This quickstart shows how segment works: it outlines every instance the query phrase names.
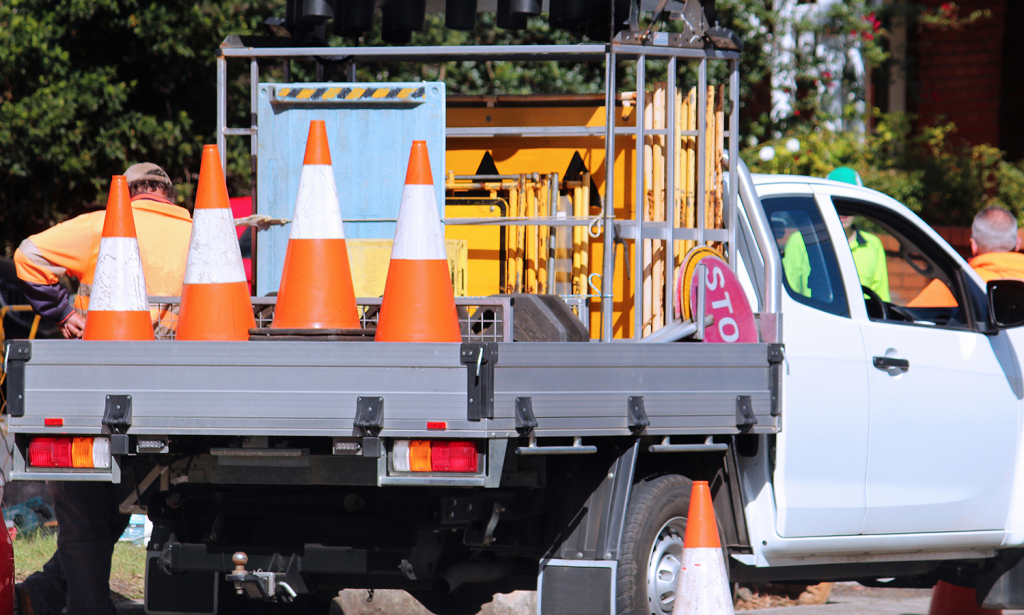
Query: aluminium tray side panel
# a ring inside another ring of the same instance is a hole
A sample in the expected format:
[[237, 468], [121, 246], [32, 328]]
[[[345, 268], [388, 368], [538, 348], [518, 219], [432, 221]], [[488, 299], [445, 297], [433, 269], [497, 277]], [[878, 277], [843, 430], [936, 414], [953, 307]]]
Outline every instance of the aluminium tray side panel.
[[592, 344], [541, 344], [518, 343], [502, 345], [495, 371], [495, 418], [491, 423], [493, 429], [513, 429], [515, 397], [531, 397], [533, 411], [538, 423], [536, 436], [590, 436], [628, 434], [627, 403], [630, 396], [642, 396], [650, 425], [644, 433], [651, 435], [723, 433], [736, 433], [736, 405], [738, 396], [749, 395], [757, 422], [754, 433], [773, 433], [779, 430], [779, 417], [771, 416], [770, 375], [766, 344], [632, 344], [628, 343]]
[[133, 400], [132, 434], [315, 435], [352, 435], [357, 396], [384, 396], [385, 431], [424, 430], [426, 420], [448, 420], [450, 429], [471, 431], [467, 435], [482, 435], [486, 425], [466, 421], [466, 368], [459, 363], [459, 344], [393, 344], [305, 342], [34, 342], [32, 359], [26, 367], [26, 416], [11, 420], [14, 431], [42, 430], [44, 417], [63, 417], [66, 433], [98, 433], [107, 394], [132, 394]]

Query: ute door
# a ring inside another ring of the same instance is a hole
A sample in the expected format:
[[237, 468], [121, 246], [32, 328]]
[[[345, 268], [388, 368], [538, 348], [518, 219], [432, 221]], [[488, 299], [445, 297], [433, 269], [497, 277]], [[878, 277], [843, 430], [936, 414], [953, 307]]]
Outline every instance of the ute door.
[[830, 207], [824, 217], [807, 184], [766, 185], [757, 187], [784, 264], [782, 310], [788, 373], [785, 377], [783, 427], [776, 440], [776, 460], [773, 478], [777, 512], [777, 532], [784, 537], [855, 535], [861, 533], [865, 503], [864, 477], [867, 463], [868, 412], [867, 374], [860, 329], [851, 316], [846, 288], [829, 230], [839, 223]]
[[[888, 300], [864, 294], [867, 315], [860, 320], [867, 356], [871, 403], [864, 534], [875, 534], [995, 530], [1003, 528], [1007, 517], [1017, 435], [1018, 398], [1010, 383], [1017, 362], [998, 361], [997, 351], [1007, 338], [981, 334], [975, 321], [980, 310], [967, 293], [982, 292], [967, 286], [976, 284], [960, 270], [965, 265], [920, 225], [908, 219], [912, 214], [864, 200], [862, 192], [848, 199], [833, 193], [832, 200], [840, 216], [853, 216], [853, 228], [862, 233], [862, 249], [871, 241], [863, 233], [877, 237], [884, 248], [889, 294]], [[924, 290], [931, 283], [945, 288], [945, 299], [935, 299], [937, 286]], [[868, 262], [862, 255], [857, 264]]]

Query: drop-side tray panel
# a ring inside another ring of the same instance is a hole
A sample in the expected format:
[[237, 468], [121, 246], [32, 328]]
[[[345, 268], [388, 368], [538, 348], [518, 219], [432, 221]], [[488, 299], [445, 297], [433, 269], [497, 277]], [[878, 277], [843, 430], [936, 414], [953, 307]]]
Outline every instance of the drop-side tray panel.
[[62, 418], [64, 433], [99, 433], [107, 394], [131, 394], [133, 417], [130, 433], [161, 435], [282, 435], [339, 436], [357, 435], [352, 426], [359, 396], [384, 397], [384, 436], [441, 435], [426, 429], [427, 421], [446, 421], [448, 436], [498, 437], [515, 433], [515, 397], [531, 397], [538, 424], [537, 435], [628, 435], [626, 399], [642, 395], [651, 424], [646, 433], [736, 433], [736, 397], [750, 395], [759, 433], [777, 430], [778, 420], [770, 414], [771, 371], [765, 345], [664, 344], [643, 346], [626, 343], [557, 344], [501, 343], [495, 368], [494, 419], [467, 420], [467, 366], [460, 363], [460, 344], [428, 344], [321, 342], [97, 342], [45, 340], [31, 343], [31, 358], [24, 367], [24, 417], [10, 417], [13, 432], [32, 433], [55, 430], [44, 426], [44, 418]]

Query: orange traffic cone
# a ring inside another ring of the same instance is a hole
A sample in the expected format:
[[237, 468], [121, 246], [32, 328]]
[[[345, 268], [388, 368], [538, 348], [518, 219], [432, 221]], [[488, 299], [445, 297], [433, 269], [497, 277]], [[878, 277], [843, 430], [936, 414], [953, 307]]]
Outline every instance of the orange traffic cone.
[[1001, 615], [1002, 611], [998, 609], [984, 609], [979, 606], [975, 589], [962, 587], [939, 581], [933, 589], [928, 615]]
[[438, 212], [426, 141], [414, 141], [412, 147], [375, 339], [388, 342], [462, 342], [445, 248], [444, 235]]
[[310, 125], [309, 132], [284, 265], [272, 327], [292, 329], [352, 329], [360, 326], [334, 176], [324, 120], [313, 120]]
[[692, 487], [683, 548], [682, 561], [676, 588], [672, 615], [734, 615], [734, 609], [712, 501], [708, 481], [695, 481]]
[[205, 145], [203, 152], [191, 236], [184, 277], [176, 340], [248, 340], [248, 330], [255, 327], [255, 323], [239, 246], [236, 235], [217, 145]]
[[83, 338], [87, 340], [128, 340], [133, 341], [154, 340], [148, 298], [126, 176], [113, 176], [104, 221]]

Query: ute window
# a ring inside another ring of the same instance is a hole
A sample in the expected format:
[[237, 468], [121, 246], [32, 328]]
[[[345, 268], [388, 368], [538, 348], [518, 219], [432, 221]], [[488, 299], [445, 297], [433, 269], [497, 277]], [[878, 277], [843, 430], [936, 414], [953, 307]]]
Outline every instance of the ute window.
[[847, 300], [833, 245], [815, 200], [808, 196], [763, 197], [762, 203], [771, 226], [783, 263], [783, 282], [789, 295], [798, 302], [835, 315], [850, 317]]
[[873, 320], [915, 325], [961, 328], [969, 325], [963, 305], [963, 294], [957, 279], [955, 266], [946, 252], [918, 229], [887, 210], [867, 202], [833, 197], [834, 205], [847, 233], [848, 242], [858, 273], [869, 318]]

